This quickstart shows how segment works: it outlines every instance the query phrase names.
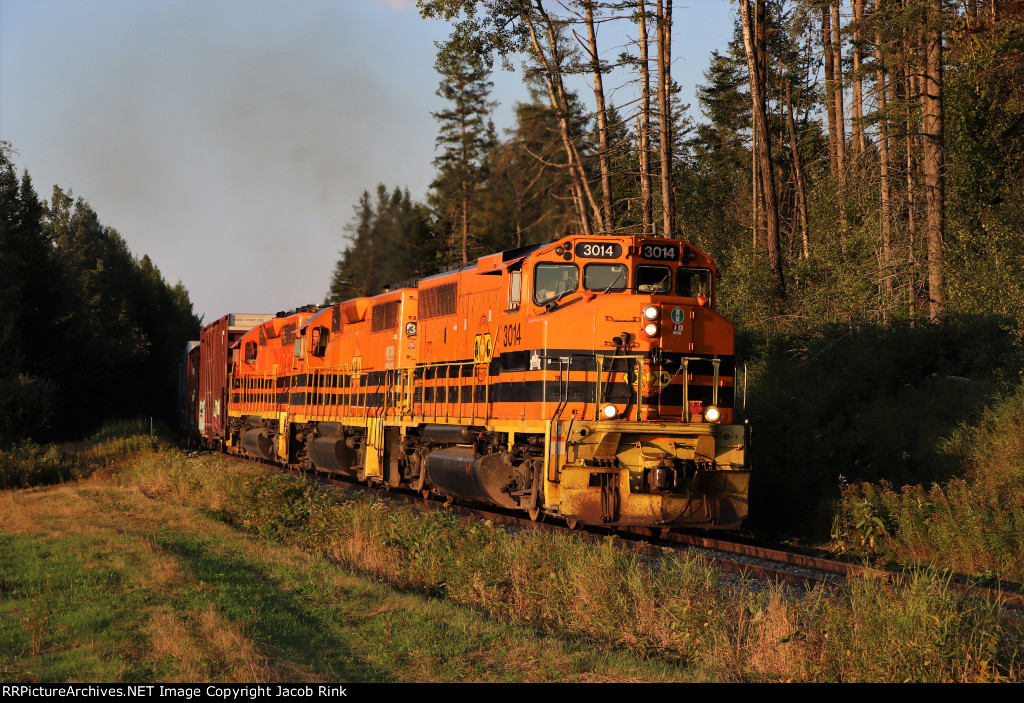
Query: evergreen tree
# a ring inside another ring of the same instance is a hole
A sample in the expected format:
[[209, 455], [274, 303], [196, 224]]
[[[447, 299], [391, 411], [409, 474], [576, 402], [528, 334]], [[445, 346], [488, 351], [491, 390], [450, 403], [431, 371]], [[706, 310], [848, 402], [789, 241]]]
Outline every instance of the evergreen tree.
[[38, 221], [32, 226], [31, 217], [38, 209], [38, 202], [32, 200], [31, 184], [26, 171], [20, 187], [9, 155], [13, 150], [5, 143], [0, 143], [0, 449], [22, 437], [38, 432], [49, 424], [56, 390], [54, 383], [32, 373], [29, 346], [38, 344], [47, 338], [32, 335], [41, 327], [31, 308], [35, 282], [46, 270], [45, 266], [35, 269], [40, 255], [46, 256], [45, 246], [32, 238], [38, 231]]
[[442, 78], [437, 94], [451, 104], [447, 109], [432, 114], [441, 123], [435, 145], [442, 151], [434, 161], [439, 173], [431, 186], [434, 192], [433, 199], [448, 206], [442, 210], [443, 220], [454, 237], [461, 240], [461, 263], [465, 266], [470, 259], [470, 232], [478, 202], [478, 194], [486, 181], [485, 160], [496, 142], [493, 124], [488, 117], [495, 104], [487, 99], [493, 85], [489, 79], [490, 72], [478, 53], [458, 52], [446, 56], [437, 66]]
[[6, 149], [0, 150], [0, 417], [0, 445], [30, 435], [37, 439], [74, 437], [106, 419], [145, 413], [175, 421], [178, 365], [185, 341], [196, 338], [200, 326], [183, 286], [168, 287], [148, 257], [136, 261], [118, 232], [104, 226], [88, 204], [55, 186], [51, 205], [39, 201], [26, 170], [19, 185]]
[[393, 286], [437, 272], [441, 266], [435, 235], [426, 206], [412, 201], [407, 190], [403, 191], [397, 188], [391, 192], [381, 183], [377, 188], [376, 204], [368, 191], [364, 191], [355, 210], [355, 217], [346, 227], [350, 246], [340, 253], [324, 303], [331, 304], [358, 297], [378, 294], [384, 287]]

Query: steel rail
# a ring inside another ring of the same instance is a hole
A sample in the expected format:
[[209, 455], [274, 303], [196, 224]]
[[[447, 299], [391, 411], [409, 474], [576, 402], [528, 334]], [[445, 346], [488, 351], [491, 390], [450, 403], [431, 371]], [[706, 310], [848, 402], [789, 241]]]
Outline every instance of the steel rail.
[[[806, 588], [819, 584], [835, 586], [852, 577], [883, 578], [896, 585], [908, 576], [909, 568], [899, 565], [871, 566], [747, 543], [680, 532], [657, 531], [647, 528], [614, 529], [595, 526], [569, 527], [556, 517], [543, 515], [536, 521], [512, 511], [470, 505], [430, 496], [428, 491], [418, 492], [334, 477], [322, 471], [308, 471], [236, 455], [221, 455], [244, 461], [254, 461], [299, 476], [312, 479], [324, 485], [345, 490], [375, 490], [397, 500], [434, 509], [447, 509], [460, 515], [526, 529], [536, 529], [552, 533], [573, 534], [585, 539], [606, 540], [610, 537], [615, 542], [651, 557], [658, 557], [685, 548], [701, 550], [700, 554], [723, 572], [761, 580], [774, 580], [791, 585]], [[1024, 609], [1024, 586], [1003, 582], [993, 588], [970, 582], [970, 578], [950, 574], [946, 582], [958, 591], [1018, 610]]]

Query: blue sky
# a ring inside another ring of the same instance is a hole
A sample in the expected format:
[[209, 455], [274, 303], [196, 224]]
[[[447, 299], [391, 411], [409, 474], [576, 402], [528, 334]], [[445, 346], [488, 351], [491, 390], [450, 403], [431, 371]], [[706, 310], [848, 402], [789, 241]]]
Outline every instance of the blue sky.
[[[436, 124], [429, 113], [442, 109], [434, 63], [435, 41], [443, 41], [451, 30], [445, 23], [422, 21], [411, 2], [362, 0], [204, 0], [0, 0], [0, 138], [14, 144], [16, 166], [28, 169], [40, 198], [49, 198], [54, 183], [88, 201], [105, 224], [118, 230], [136, 255], [149, 254], [169, 282], [182, 281], [207, 322], [229, 312], [271, 312], [323, 300], [358, 194], [379, 184], [408, 188], [414, 198], [423, 199], [432, 178]], [[723, 47], [731, 35], [734, 7], [724, 0], [676, 2], [673, 74], [697, 117], [694, 85], [700, 82], [712, 49]], [[511, 125], [511, 106], [526, 96], [517, 75], [497, 70], [494, 76], [498, 133]], [[605, 29], [597, 38], [609, 51], [626, 40]]]

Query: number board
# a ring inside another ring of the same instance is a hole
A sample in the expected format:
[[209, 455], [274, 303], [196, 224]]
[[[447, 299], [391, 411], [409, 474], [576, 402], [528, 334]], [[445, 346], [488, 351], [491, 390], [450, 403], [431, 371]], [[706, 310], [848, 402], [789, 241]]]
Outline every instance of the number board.
[[574, 249], [576, 257], [585, 258], [612, 259], [620, 258], [622, 254], [622, 249], [620, 244], [616, 242], [601, 243], [597, 242], [577, 242]]
[[654, 260], [671, 261], [675, 261], [679, 259], [679, 247], [676, 245], [644, 243], [641, 248], [641, 257], [645, 259]]

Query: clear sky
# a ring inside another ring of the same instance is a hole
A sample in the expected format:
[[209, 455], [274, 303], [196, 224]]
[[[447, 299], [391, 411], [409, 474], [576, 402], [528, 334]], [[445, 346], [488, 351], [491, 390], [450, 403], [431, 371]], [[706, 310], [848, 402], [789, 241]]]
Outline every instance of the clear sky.
[[[359, 194], [382, 183], [409, 189], [413, 199], [423, 199], [432, 178], [436, 124], [430, 113], [442, 109], [434, 63], [435, 43], [448, 37], [448, 25], [421, 20], [411, 0], [0, 0], [0, 138], [13, 143], [17, 168], [27, 168], [41, 198], [49, 199], [54, 183], [88, 201], [106, 225], [117, 229], [137, 256], [148, 254], [169, 282], [182, 281], [207, 323], [228, 312], [273, 312], [323, 300]], [[731, 35], [734, 9], [726, 0], [676, 0], [673, 74], [697, 118], [693, 89], [707, 67], [711, 49], [723, 47]], [[501, 103], [494, 117], [499, 133], [511, 126], [511, 106], [526, 96], [516, 74], [495, 69], [493, 98]], [[606, 30], [597, 39], [612, 54], [622, 42]]]

